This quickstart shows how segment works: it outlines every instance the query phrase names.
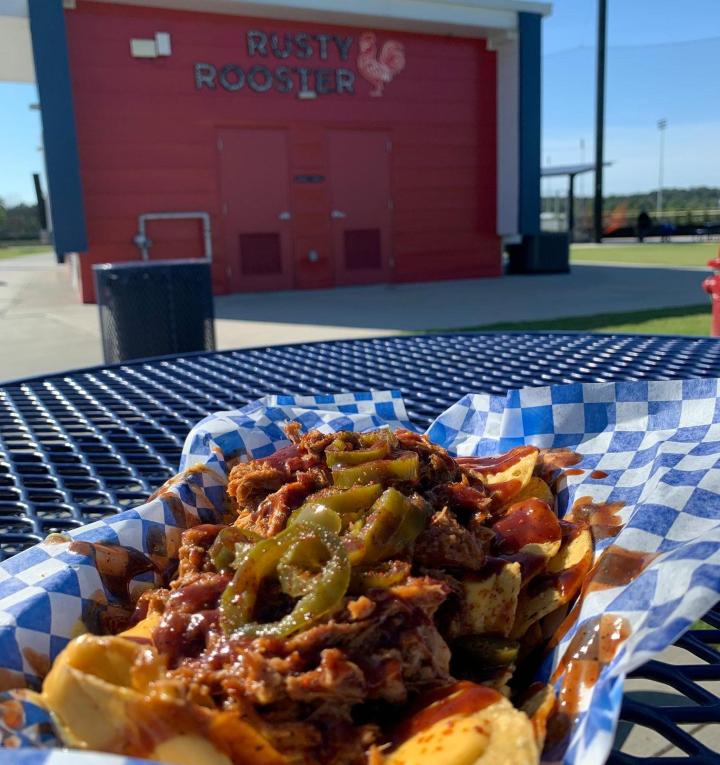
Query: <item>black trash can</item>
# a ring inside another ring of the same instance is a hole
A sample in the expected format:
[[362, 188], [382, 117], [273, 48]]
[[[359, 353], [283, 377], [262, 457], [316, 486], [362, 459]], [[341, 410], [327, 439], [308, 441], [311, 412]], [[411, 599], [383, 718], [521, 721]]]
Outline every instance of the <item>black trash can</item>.
[[100, 264], [93, 267], [105, 363], [163, 355], [215, 349], [214, 320], [210, 260], [183, 260], [146, 261]]

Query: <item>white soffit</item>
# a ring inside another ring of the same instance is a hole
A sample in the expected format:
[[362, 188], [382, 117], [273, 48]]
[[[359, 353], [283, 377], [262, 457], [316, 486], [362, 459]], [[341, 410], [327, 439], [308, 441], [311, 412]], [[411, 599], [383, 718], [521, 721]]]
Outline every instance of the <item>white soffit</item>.
[[0, 0], [0, 17], [4, 16], [27, 17], [28, 14], [27, 9], [27, 0]]
[[340, 0], [187, 0], [99, 0], [105, 2], [173, 9], [325, 23], [444, 34], [452, 34], [470, 37], [483, 37], [492, 32], [506, 32], [517, 29], [517, 13], [525, 11], [547, 15], [552, 8], [549, 3], [520, 0]]
[[0, 0], [0, 81], [34, 83], [35, 76], [26, 0]]

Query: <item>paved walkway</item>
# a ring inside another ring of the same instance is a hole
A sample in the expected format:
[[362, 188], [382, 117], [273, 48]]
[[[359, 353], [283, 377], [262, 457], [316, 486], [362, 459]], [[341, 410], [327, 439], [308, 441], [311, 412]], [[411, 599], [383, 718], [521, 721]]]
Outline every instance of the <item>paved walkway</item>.
[[[498, 322], [525, 321], [696, 304], [707, 300], [700, 287], [701, 275], [693, 269], [596, 265], [575, 265], [571, 274], [505, 277], [496, 279], [474, 280], [223, 296], [216, 299], [217, 337], [219, 349], [329, 339], [372, 336], [424, 329], [454, 329]], [[57, 265], [50, 253], [0, 261], [0, 381], [102, 363], [97, 307], [78, 303], [70, 287], [67, 270]]]
[[73, 293], [66, 268], [58, 266], [52, 253], [0, 260], [0, 381], [76, 367], [102, 363], [97, 307], [80, 305]]
[[248, 322], [258, 325], [275, 343], [279, 332], [297, 332], [298, 324], [314, 332], [320, 327], [338, 327], [348, 334], [354, 329], [388, 331], [461, 328], [500, 322], [526, 321], [658, 308], [703, 303], [707, 298], [701, 287], [702, 279], [695, 270], [643, 266], [636, 268], [612, 265], [576, 264], [570, 274], [502, 277], [497, 279], [469, 280], [367, 287], [349, 287], [337, 289], [223, 296], [216, 300], [216, 314], [219, 319]]

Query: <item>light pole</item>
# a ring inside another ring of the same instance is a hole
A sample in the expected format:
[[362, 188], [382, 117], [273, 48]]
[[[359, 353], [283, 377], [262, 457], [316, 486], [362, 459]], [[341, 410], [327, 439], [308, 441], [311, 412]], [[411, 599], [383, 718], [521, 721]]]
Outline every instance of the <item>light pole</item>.
[[657, 126], [659, 133], [660, 140], [659, 145], [659, 171], [658, 186], [656, 206], [656, 217], [659, 221], [662, 214], [663, 204], [662, 194], [663, 190], [664, 151], [664, 140], [665, 130], [667, 126], [667, 120], [663, 118], [657, 121]]
[[594, 202], [594, 241], [599, 244], [602, 240], [603, 194], [604, 136], [605, 86], [606, 34], [607, 5], [605, 0], [598, 0], [597, 56], [596, 85], [596, 114], [595, 137], [595, 179]]
[[[585, 192], [584, 173], [581, 173], [579, 179], [579, 190], [578, 197], [582, 200], [579, 205], [579, 214], [581, 221], [581, 226], [583, 225], [585, 218], [586, 207]], [[584, 166], [585, 160], [585, 138], [580, 138], [579, 142], [580, 154], [580, 164]]]

